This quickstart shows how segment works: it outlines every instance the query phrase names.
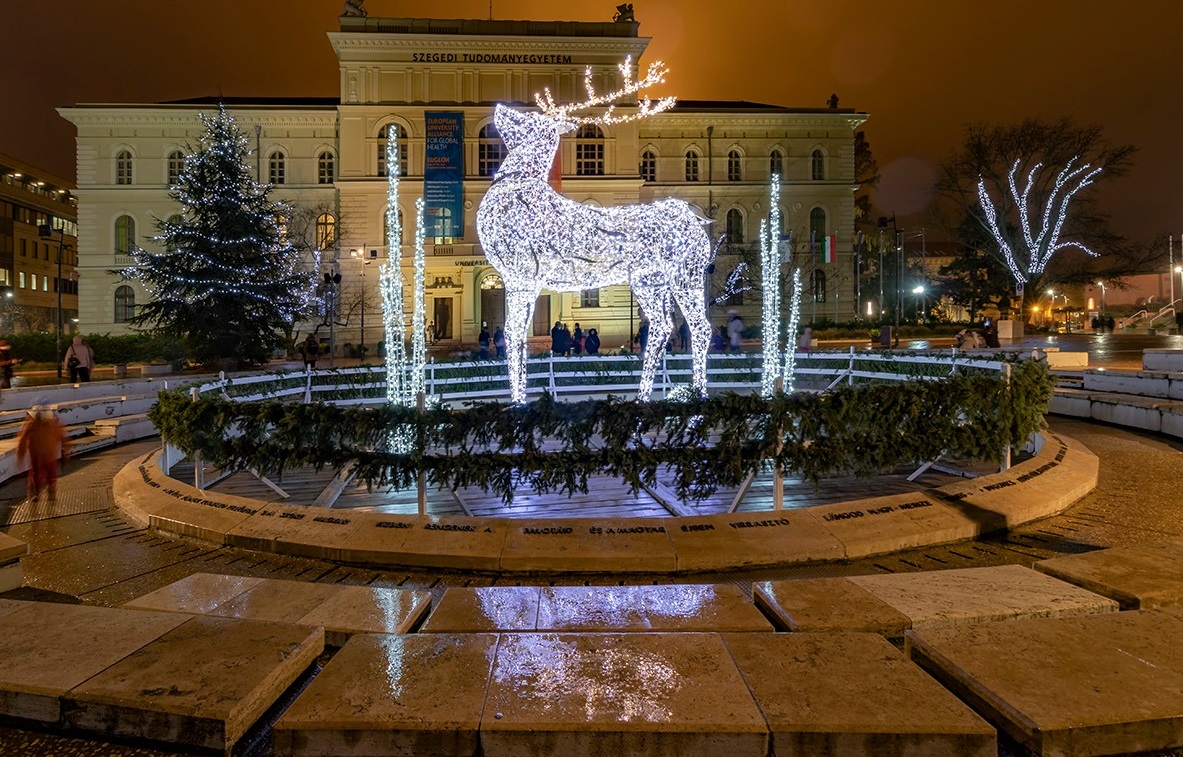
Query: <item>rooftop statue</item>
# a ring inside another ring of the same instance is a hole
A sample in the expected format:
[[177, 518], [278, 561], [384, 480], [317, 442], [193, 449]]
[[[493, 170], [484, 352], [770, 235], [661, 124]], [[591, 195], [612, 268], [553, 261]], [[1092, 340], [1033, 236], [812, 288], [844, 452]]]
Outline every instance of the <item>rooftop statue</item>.
[[341, 16], [350, 17], [365, 17], [368, 15], [363, 6], [364, 0], [345, 0], [345, 7]]
[[617, 11], [613, 17], [613, 22], [632, 23], [636, 23], [634, 12], [634, 8], [632, 3], [626, 3], [617, 6]]

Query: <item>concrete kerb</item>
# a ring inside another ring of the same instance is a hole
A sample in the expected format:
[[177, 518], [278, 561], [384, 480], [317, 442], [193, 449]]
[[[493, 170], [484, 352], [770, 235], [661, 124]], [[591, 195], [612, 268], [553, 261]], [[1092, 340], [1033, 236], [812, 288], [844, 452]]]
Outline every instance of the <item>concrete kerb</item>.
[[272, 504], [212, 491], [203, 491], [165, 475], [158, 466], [160, 450], [133, 461], [116, 475], [113, 488], [116, 505], [135, 521], [162, 532], [257, 550], [360, 564], [506, 572], [588, 573], [604, 571], [665, 574], [768, 567], [861, 558], [922, 546], [964, 540], [1053, 515], [1091, 491], [1097, 484], [1098, 459], [1081, 444], [1065, 437], [1052, 435], [1035, 456], [1003, 472], [959, 482], [935, 490], [784, 511], [671, 518], [596, 519], [576, 518], [541, 520], [348, 513], [319, 508]]

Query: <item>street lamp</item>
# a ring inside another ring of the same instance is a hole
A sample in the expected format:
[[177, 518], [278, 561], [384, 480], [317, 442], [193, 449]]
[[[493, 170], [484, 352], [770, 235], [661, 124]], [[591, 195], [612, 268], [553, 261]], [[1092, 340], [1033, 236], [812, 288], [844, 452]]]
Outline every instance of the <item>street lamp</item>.
[[921, 303], [926, 288], [922, 285], [918, 285], [912, 289], [913, 294], [916, 295], [916, 310], [917, 322], [919, 323], [921, 319]]
[[[364, 363], [366, 350], [365, 341], [365, 316], [366, 312], [365, 303], [366, 288], [365, 277], [365, 272], [366, 266], [370, 264], [370, 260], [366, 259], [366, 252], [364, 249], [360, 250], [354, 249], [350, 251], [350, 257], [360, 260], [361, 286], [361, 299], [360, 304], [361, 312], [360, 329], [361, 327], [360, 343], [358, 349], [359, 356]], [[373, 250], [368, 254], [372, 258], [377, 258], [377, 250]]]
[[[57, 377], [60, 381], [63, 377], [62, 368], [62, 355], [61, 344], [64, 327], [63, 314], [63, 267], [64, 249], [71, 246], [64, 242], [65, 229], [62, 225], [58, 230], [57, 278], [56, 282], [57, 298], [57, 309], [55, 343], [55, 357]], [[50, 224], [38, 225], [39, 236], [43, 239], [52, 239], [52, 230]]]
[[1104, 282], [1100, 280], [1097, 280], [1096, 285], [1101, 287], [1102, 291], [1100, 313], [1099, 319], [1101, 326], [1101, 330], [1103, 330], [1105, 326], [1106, 294], [1107, 288]]

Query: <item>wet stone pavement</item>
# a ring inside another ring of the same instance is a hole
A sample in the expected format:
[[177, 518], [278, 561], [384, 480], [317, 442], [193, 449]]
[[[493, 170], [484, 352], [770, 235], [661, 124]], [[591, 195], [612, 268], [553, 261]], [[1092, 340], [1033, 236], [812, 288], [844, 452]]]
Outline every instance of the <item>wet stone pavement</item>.
[[[430, 590], [437, 600], [448, 586], [649, 584], [654, 583], [732, 583], [749, 595], [754, 580], [871, 574], [1029, 563], [1043, 559], [1183, 534], [1183, 476], [1179, 476], [1183, 445], [1165, 438], [1069, 419], [1051, 419], [1054, 431], [1075, 437], [1100, 456], [1099, 488], [1065, 513], [994, 538], [901, 552], [854, 562], [743, 572], [670, 577], [640, 576], [499, 576], [494, 574], [376, 569], [248, 551], [158, 535], [129, 524], [112, 507], [111, 478], [125, 463], [157, 447], [154, 441], [133, 443], [71, 461], [65, 466], [56, 504], [24, 504], [24, 477], [0, 485], [0, 529], [30, 543], [30, 555], [24, 560], [25, 586], [0, 597], [115, 606], [195, 573], [215, 573], [338, 584]], [[178, 754], [143, 743], [101, 741], [0, 725], [0, 755], [138, 756]], [[273, 711], [239, 743], [235, 755], [269, 755], [269, 725], [279, 714]], [[1014, 745], [1001, 740], [1001, 754], [1024, 754]]]

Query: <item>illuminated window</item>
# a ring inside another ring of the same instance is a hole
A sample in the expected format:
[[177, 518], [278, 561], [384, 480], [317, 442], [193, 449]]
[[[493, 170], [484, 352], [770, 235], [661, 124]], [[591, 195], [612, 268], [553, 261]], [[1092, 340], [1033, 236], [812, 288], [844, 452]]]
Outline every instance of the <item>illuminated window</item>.
[[322, 250], [332, 249], [336, 243], [336, 221], [333, 215], [325, 213], [317, 217], [315, 232], [317, 249]]
[[582, 124], [576, 134], [576, 176], [595, 176], [604, 175], [605, 171], [604, 150], [604, 134], [596, 124]]
[[494, 124], [490, 123], [480, 129], [478, 143], [478, 174], [483, 177], [491, 177], [495, 175], [507, 152], [504, 144], [496, 130]]
[[135, 222], [133, 218], [127, 215], [122, 215], [117, 218], [115, 224], [115, 253], [122, 255], [129, 255], [135, 243]]

